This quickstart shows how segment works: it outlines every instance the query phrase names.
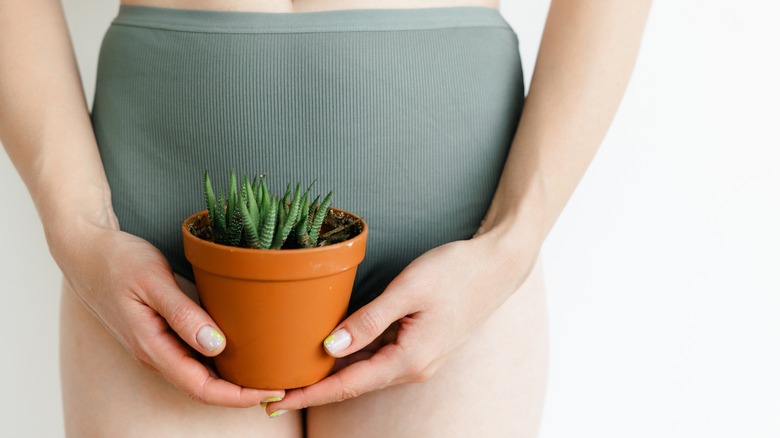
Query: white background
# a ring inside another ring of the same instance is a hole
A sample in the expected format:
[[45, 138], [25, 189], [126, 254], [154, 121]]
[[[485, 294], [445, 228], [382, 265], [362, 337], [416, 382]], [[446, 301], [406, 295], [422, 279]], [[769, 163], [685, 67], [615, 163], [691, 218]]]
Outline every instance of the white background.
[[[658, 0], [654, 4], [636, 70], [620, 110], [602, 148], [547, 241], [544, 252], [551, 316], [551, 371], [541, 437], [780, 437], [780, 184], [779, 83], [780, 8], [770, 1]], [[3, 299], [0, 309], [0, 437], [54, 437], [63, 436], [58, 370], [58, 321], [59, 273], [47, 250], [40, 223], [25, 188], [5, 154], [0, 154], [0, 183], [3, 207], [0, 216], [0, 287]], [[97, 54], [102, 35], [118, 9], [115, 2], [64, 0], [88, 100], [92, 102]], [[501, 11], [519, 35], [526, 73], [530, 79], [548, 2], [505, 0]]]

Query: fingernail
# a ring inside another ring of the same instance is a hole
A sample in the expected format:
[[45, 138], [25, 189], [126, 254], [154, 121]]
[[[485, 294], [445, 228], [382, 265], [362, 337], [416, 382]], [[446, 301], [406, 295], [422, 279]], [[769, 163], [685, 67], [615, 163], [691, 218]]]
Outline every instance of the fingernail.
[[263, 409], [266, 409], [268, 403], [281, 401], [283, 399], [280, 397], [270, 397], [265, 399], [260, 403], [260, 404]]
[[332, 354], [337, 354], [345, 350], [351, 344], [352, 340], [350, 333], [346, 330], [342, 328], [337, 330], [328, 336], [323, 342], [324, 347]]
[[289, 411], [287, 410], [279, 410], [269, 414], [270, 419], [271, 418], [275, 418]]
[[216, 349], [224, 343], [224, 337], [219, 331], [212, 327], [208, 325], [201, 327], [197, 333], [196, 338], [199, 344], [204, 348], [210, 351], [212, 351]]

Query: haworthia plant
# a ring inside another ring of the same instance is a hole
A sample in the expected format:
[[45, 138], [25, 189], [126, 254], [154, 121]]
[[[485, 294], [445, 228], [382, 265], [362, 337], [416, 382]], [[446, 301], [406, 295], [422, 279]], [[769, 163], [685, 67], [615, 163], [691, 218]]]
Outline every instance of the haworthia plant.
[[289, 183], [281, 199], [270, 193], [264, 177], [254, 177], [251, 183], [247, 177], [243, 177], [239, 186], [235, 171], [231, 171], [229, 190], [225, 200], [221, 188], [216, 196], [207, 170], [204, 176], [204, 196], [206, 201], [209, 219], [216, 243], [262, 249], [279, 249], [283, 247], [306, 248], [317, 246], [320, 242], [320, 230], [331, 204], [332, 192], [328, 193], [319, 205], [319, 195], [311, 203], [309, 199], [312, 183], [302, 194], [300, 184], [292, 190]]

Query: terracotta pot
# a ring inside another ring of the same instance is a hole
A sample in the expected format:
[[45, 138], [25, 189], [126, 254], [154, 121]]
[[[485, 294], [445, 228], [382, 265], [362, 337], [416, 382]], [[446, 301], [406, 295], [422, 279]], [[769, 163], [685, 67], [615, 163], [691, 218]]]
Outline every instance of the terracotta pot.
[[310, 385], [327, 376], [336, 360], [325, 353], [322, 341], [346, 315], [358, 264], [364, 259], [368, 227], [361, 218], [363, 230], [358, 236], [337, 244], [317, 248], [269, 250], [241, 248], [218, 244], [199, 238], [190, 232], [190, 225], [195, 221], [208, 221], [207, 211], [203, 210], [187, 218], [182, 225], [185, 256], [192, 265], [201, 303], [227, 337], [225, 350], [214, 358], [217, 371], [222, 378], [242, 386], [263, 389], [287, 389]]

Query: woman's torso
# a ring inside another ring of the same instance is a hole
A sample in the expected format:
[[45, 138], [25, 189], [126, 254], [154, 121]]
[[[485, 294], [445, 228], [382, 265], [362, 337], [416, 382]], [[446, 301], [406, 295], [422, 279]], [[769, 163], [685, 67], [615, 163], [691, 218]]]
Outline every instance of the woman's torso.
[[499, 8], [499, 0], [350, 0], [256, 0], [232, 0], [228, 2], [221, 0], [121, 0], [121, 4], [161, 7], [183, 9], [196, 9], [234, 11], [269, 12], [308, 12], [324, 10], [355, 9], [410, 8], [476, 6]]

